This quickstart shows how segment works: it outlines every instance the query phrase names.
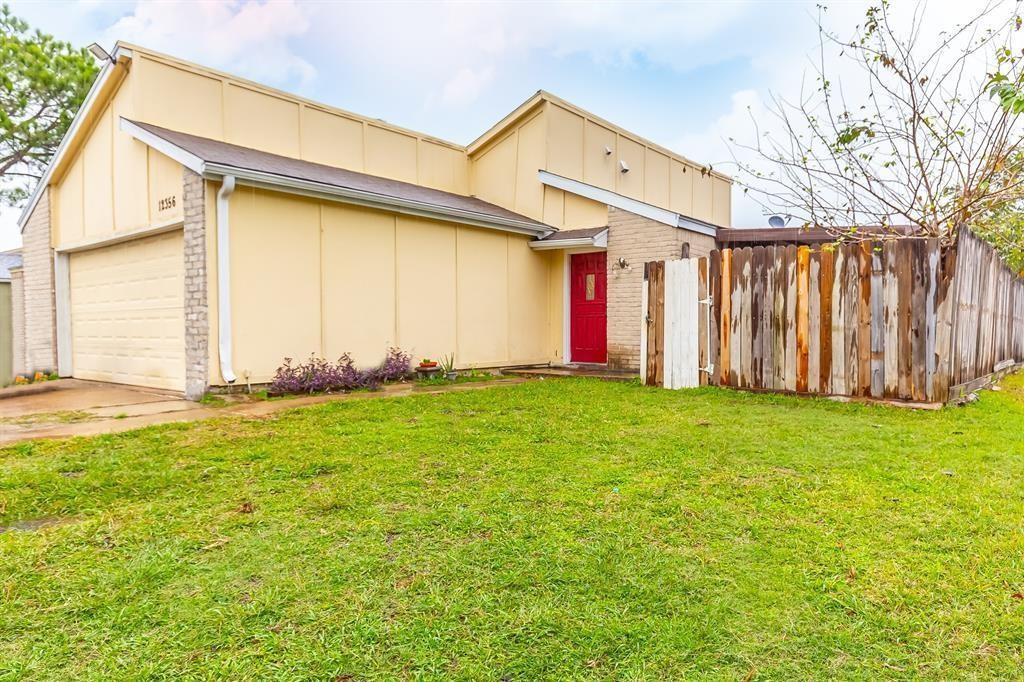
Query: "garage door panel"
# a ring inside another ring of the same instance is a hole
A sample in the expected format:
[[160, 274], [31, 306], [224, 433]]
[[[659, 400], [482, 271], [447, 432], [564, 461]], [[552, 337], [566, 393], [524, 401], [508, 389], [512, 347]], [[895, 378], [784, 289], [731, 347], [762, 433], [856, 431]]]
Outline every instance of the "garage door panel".
[[185, 377], [183, 249], [182, 232], [175, 232], [70, 255], [73, 374], [79, 378], [183, 390]]

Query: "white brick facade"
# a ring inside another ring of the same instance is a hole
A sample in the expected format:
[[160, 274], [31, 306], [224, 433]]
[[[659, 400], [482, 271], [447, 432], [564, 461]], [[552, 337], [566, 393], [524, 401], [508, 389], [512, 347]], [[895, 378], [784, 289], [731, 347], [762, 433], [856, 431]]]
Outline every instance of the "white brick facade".
[[[713, 237], [666, 225], [613, 207], [609, 207], [609, 231], [607, 252], [608, 280], [608, 367], [619, 369], [639, 370], [640, 354], [641, 291], [645, 261], [672, 260], [681, 258], [683, 245], [688, 242], [690, 257], [706, 256], [716, 245]], [[619, 268], [618, 262], [621, 257], [629, 263], [626, 269]]]

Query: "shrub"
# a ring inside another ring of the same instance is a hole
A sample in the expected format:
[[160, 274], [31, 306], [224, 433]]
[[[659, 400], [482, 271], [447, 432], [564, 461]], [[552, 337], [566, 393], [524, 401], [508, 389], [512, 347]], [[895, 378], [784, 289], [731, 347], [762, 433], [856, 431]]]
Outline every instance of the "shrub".
[[361, 388], [378, 388], [382, 383], [397, 381], [405, 378], [410, 373], [410, 355], [396, 348], [390, 348], [384, 361], [379, 366], [365, 370], [357, 369], [350, 354], [345, 353], [334, 363], [313, 355], [306, 363], [293, 364], [292, 358], [285, 358], [283, 365], [277, 369], [270, 388], [271, 392], [282, 394], [319, 393], [354, 390]]

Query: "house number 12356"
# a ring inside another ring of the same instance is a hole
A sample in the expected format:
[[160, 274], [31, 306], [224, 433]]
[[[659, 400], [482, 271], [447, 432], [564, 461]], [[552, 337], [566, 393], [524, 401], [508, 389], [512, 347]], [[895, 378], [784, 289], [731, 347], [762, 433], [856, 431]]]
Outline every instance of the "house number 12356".
[[168, 197], [162, 198], [158, 200], [158, 210], [162, 211], [170, 209], [176, 206], [176, 196], [173, 195]]

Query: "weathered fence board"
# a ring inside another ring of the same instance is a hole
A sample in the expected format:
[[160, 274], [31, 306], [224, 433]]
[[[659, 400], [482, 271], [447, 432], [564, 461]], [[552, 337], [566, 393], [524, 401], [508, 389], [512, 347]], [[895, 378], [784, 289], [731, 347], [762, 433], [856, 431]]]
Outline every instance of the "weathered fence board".
[[964, 229], [954, 248], [943, 248], [937, 239], [911, 239], [814, 246], [776, 246], [715, 250], [706, 258], [647, 263], [645, 269], [641, 363], [646, 383], [675, 388], [712, 384], [741, 388], [934, 402], [955, 399], [1024, 362], [1024, 280], [1010, 271], [987, 245]]

